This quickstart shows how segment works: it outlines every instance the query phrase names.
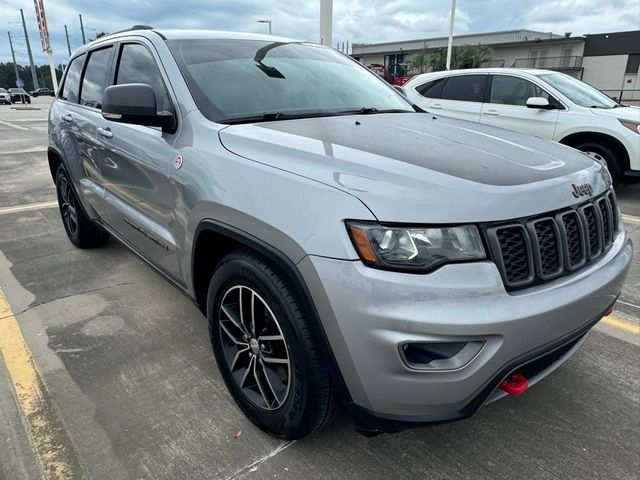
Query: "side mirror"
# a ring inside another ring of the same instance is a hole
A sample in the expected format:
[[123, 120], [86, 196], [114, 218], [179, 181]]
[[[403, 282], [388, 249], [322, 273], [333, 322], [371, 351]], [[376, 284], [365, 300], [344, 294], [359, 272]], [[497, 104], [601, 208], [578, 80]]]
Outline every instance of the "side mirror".
[[542, 109], [550, 110], [554, 108], [549, 102], [546, 98], [540, 97], [531, 97], [527, 99], [526, 104], [527, 108]]
[[155, 92], [151, 86], [146, 84], [124, 84], [110, 86], [105, 89], [102, 102], [102, 117], [108, 120], [123, 123], [160, 127], [164, 130], [171, 132], [175, 131], [176, 125], [175, 115], [165, 112], [157, 113]]

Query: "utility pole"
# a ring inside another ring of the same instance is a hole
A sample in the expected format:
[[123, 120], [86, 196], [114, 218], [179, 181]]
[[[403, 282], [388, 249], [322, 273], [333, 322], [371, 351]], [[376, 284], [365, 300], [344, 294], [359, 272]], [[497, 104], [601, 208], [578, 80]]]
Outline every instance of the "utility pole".
[[16, 80], [16, 87], [19, 87], [19, 82], [20, 78], [19, 75], [14, 51], [12, 42], [11, 33], [7, 32], [8, 34], [10, 46], [11, 51], [13, 60], [15, 74]]
[[36, 72], [30, 45], [29, 37], [27, 31], [26, 25], [22, 8], [20, 10], [25, 38], [30, 64], [31, 73], [34, 89], [39, 89], [39, 84]]
[[83, 44], [86, 44], [86, 41], [84, 28], [83, 23], [82, 16], [83, 15], [79, 14], [79, 18], [81, 31]]
[[68, 32], [67, 25], [64, 25], [65, 31], [66, 39], [68, 50], [69, 57], [70, 57], [72, 52], [71, 51], [70, 45]]
[[446, 66], [446, 70], [450, 70], [452, 52], [453, 36], [455, 17], [456, 0], [452, 0], [452, 3], [450, 19], [450, 25], [448, 41], [447, 53]]
[[320, 0], [320, 44], [330, 46], [332, 45], [332, 14], [333, 0]]

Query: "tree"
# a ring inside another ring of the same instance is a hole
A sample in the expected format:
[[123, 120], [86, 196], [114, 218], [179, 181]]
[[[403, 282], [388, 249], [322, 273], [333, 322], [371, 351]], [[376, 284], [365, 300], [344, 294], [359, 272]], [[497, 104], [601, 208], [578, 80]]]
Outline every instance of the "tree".
[[[452, 50], [451, 63], [451, 69], [478, 68], [484, 63], [488, 62], [491, 58], [492, 51], [490, 47], [485, 45], [464, 45], [460, 46], [454, 46]], [[447, 48], [441, 48], [434, 51], [429, 58], [429, 65], [433, 71], [441, 71], [446, 69]]]
[[93, 41], [97, 39], [106, 35], [107, 35], [107, 33], [103, 31], [99, 31], [101, 32], [96, 33], [95, 37], [91, 39], [89, 39], [89, 42]]
[[429, 65], [428, 56], [426, 52], [422, 52], [412, 56], [409, 64], [409, 68], [411, 73], [415, 73], [417, 71], [418, 74], [424, 73]]

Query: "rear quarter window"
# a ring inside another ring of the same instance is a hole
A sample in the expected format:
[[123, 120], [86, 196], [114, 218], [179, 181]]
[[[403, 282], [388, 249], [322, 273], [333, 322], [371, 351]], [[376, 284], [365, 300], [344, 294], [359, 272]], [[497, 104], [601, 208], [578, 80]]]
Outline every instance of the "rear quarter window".
[[442, 91], [446, 78], [442, 78], [435, 80], [431, 81], [416, 87], [415, 91], [422, 96], [428, 98], [440, 98]]
[[80, 78], [86, 55], [82, 54], [71, 61], [71, 63], [68, 67], [62, 90], [60, 97], [62, 99], [74, 103], [78, 103], [79, 91], [79, 86]]

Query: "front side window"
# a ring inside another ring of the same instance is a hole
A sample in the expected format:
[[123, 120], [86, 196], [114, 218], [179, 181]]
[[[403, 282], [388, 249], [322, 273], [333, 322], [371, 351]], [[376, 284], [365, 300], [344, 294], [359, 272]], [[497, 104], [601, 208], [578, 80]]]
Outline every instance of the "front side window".
[[61, 95], [61, 99], [74, 103], [78, 102], [80, 78], [86, 55], [82, 54], [74, 59], [68, 67]]
[[271, 118], [285, 119], [294, 116], [298, 118], [305, 116], [323, 116], [362, 112], [370, 113], [394, 111], [415, 112], [409, 103], [390, 86], [358, 63], [333, 49], [311, 44], [278, 42], [259, 40], [218, 39], [191, 39], [187, 40], [168, 40], [167, 44], [176, 60], [200, 111], [210, 120], [222, 123], [265, 120]]
[[538, 86], [528, 80], [514, 76], [500, 75], [495, 75], [492, 79], [489, 102], [490, 103], [522, 106], [526, 106], [527, 99], [531, 97], [541, 97], [547, 99], [551, 104], [553, 99], [548, 93]]
[[448, 78], [442, 89], [441, 99], [456, 100], [472, 102], [482, 102], [484, 98], [485, 85], [488, 75], [459, 75]]
[[107, 76], [109, 71], [112, 46], [91, 52], [88, 61], [82, 82], [80, 104], [94, 108], [100, 109], [102, 105], [102, 96], [107, 83]]
[[157, 112], [172, 111], [172, 107], [159, 69], [151, 53], [144, 45], [138, 44], [125, 44], [122, 48], [116, 76], [116, 84], [144, 83], [151, 86], [154, 90], [156, 98]]

